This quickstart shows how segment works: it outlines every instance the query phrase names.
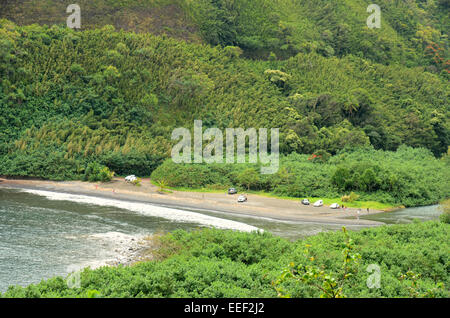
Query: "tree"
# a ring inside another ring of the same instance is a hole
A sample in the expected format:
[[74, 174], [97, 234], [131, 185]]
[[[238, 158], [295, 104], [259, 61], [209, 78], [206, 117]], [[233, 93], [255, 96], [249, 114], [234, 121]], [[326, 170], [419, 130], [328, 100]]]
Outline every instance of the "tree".
[[268, 79], [278, 87], [282, 89], [286, 89], [288, 87], [288, 83], [292, 76], [288, 74], [279, 70], [273, 70], [267, 69], [264, 73]]
[[94, 182], [99, 181], [104, 182], [111, 181], [114, 175], [114, 172], [111, 172], [108, 167], [104, 166], [101, 165], [96, 162], [92, 162], [87, 165], [85, 172], [84, 179], [85, 181]]
[[348, 181], [351, 177], [350, 171], [348, 168], [344, 167], [338, 167], [333, 175], [331, 179], [332, 183], [340, 189], [345, 190]]
[[380, 181], [377, 177], [373, 169], [369, 168], [364, 171], [361, 177], [361, 185], [363, 189], [363, 190], [368, 191], [370, 192], [375, 190], [379, 187], [380, 183]]
[[254, 169], [253, 168], [249, 168], [242, 171], [242, 172], [238, 174], [237, 178], [241, 184], [246, 186], [249, 191], [250, 189], [251, 188], [249, 187], [258, 185], [259, 181], [259, 176], [258, 172]]

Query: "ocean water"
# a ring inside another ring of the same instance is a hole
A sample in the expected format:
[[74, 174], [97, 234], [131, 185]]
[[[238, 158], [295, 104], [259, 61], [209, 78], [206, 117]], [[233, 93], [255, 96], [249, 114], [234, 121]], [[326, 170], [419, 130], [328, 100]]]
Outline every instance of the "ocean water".
[[[176, 208], [147, 204], [140, 202], [132, 202], [53, 192], [48, 191], [0, 188], [0, 292], [4, 292], [10, 285], [20, 285], [25, 286], [57, 275], [66, 276], [73, 271], [87, 266], [96, 267], [113, 262], [118, 259], [123, 251], [129, 247], [130, 242], [155, 233], [166, 233], [179, 229], [190, 230], [203, 227], [212, 227], [244, 231], [264, 230], [292, 240], [324, 231], [339, 230], [343, 226], [339, 224], [324, 224], [282, 221], [272, 219], [228, 214], [212, 211]], [[435, 207], [415, 211], [415, 216], [425, 219], [435, 218], [440, 214]], [[373, 216], [376, 220], [388, 223], [397, 223], [394, 211], [388, 216]], [[397, 212], [402, 223], [410, 221], [407, 210]], [[347, 226], [350, 230], [362, 228], [357, 226]]]

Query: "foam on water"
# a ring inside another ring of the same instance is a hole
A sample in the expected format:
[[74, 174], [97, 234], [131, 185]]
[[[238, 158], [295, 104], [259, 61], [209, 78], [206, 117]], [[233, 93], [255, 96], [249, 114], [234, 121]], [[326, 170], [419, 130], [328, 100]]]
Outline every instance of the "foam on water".
[[110, 206], [128, 210], [148, 216], [164, 218], [175, 222], [196, 223], [204, 226], [213, 227], [221, 229], [230, 229], [244, 232], [263, 231], [256, 227], [239, 222], [210, 216], [199, 213], [187, 211], [144, 203], [132, 202], [113, 199], [108, 199], [83, 195], [70, 194], [64, 193], [40, 190], [21, 189], [21, 191], [45, 197], [50, 200], [67, 201], [103, 206]]

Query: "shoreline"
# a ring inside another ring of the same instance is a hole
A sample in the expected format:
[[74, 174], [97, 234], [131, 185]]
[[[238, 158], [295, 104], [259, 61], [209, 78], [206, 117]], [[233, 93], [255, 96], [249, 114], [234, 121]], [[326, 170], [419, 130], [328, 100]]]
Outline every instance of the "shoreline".
[[[100, 198], [142, 203], [178, 209], [190, 209], [196, 211], [207, 211], [238, 216], [245, 216], [267, 218], [284, 221], [326, 224], [372, 226], [379, 226], [385, 223], [361, 219], [357, 220], [358, 208], [350, 208], [333, 210], [326, 206], [320, 207], [304, 206], [298, 201], [268, 197], [251, 194], [247, 195], [248, 201], [244, 203], [237, 203], [237, 196], [224, 193], [212, 193], [192, 192], [171, 190], [171, 194], [158, 192], [158, 188], [151, 183], [149, 179], [142, 179], [140, 187], [127, 183], [123, 180], [118, 178], [106, 183], [91, 183], [79, 181], [52, 181], [29, 179], [10, 179], [0, 178], [0, 188], [10, 188], [34, 190], [40, 190], [78, 195], [83, 195]], [[380, 210], [370, 210], [370, 212], [362, 211], [359, 216], [370, 215], [387, 212]]]
[[94, 262], [85, 263], [84, 266], [80, 266], [80, 269], [89, 268], [93, 270], [106, 266], [110, 266], [115, 267], [121, 265], [126, 266], [130, 266], [143, 260], [144, 253], [148, 254], [148, 250], [152, 247], [148, 243], [154, 234], [146, 236], [135, 236], [126, 234], [119, 232], [110, 232], [106, 233], [89, 235], [91, 240], [107, 241], [114, 242], [114, 251], [115, 255], [111, 257], [103, 259], [99, 259]]
[[[149, 179], [142, 180], [140, 188], [118, 178], [106, 183], [92, 183], [77, 181], [50, 181], [31, 179], [10, 179], [0, 178], [0, 188], [11, 189], [39, 190], [52, 192], [86, 196], [90, 197], [153, 205], [183, 210], [187, 209], [200, 213], [204, 211], [220, 213], [225, 217], [228, 215], [267, 218], [277, 221], [292, 221], [302, 223], [308, 223], [349, 226], [373, 227], [384, 225], [384, 223], [361, 219], [350, 219], [357, 216], [357, 209], [333, 210], [328, 207], [317, 208], [310, 206], [304, 206], [296, 201], [252, 195], [248, 195], [248, 202], [243, 204], [237, 203], [237, 196], [218, 193], [207, 193], [175, 191], [169, 194], [162, 194], [158, 192], [158, 187], [154, 186]], [[154, 234], [143, 237], [137, 238], [118, 235], [120, 243], [115, 251], [117, 256], [113, 259], [101, 260], [94, 266], [87, 265], [93, 269], [105, 266], [129, 266], [149, 259], [152, 247], [151, 241]], [[369, 214], [382, 213], [386, 211], [373, 211]], [[367, 215], [366, 211], [359, 216]]]

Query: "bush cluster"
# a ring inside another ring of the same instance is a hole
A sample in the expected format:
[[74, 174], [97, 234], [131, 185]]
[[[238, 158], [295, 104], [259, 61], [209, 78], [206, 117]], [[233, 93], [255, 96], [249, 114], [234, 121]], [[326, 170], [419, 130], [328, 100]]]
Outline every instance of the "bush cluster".
[[[289, 264], [311, 263], [336, 277], [343, 276], [343, 250], [346, 246], [346, 238], [342, 232], [328, 232], [294, 242], [290, 242], [267, 233], [245, 233], [208, 229], [190, 232], [176, 231], [161, 238], [162, 257], [157, 261], [144, 262], [130, 267], [104, 267], [95, 270], [85, 269], [81, 274], [81, 287], [70, 289], [62, 277], [55, 277], [27, 287], [12, 286], [0, 297], [88, 297], [94, 293], [100, 297], [199, 297], [203, 298], [240, 297], [277, 297], [277, 293], [272, 284]], [[342, 294], [347, 297], [449, 297], [449, 264], [448, 246], [449, 224], [435, 222], [427, 222], [366, 229], [356, 232], [348, 232], [352, 242], [352, 252], [362, 256], [343, 285]], [[287, 279], [279, 286], [292, 297], [320, 297], [321, 291], [310, 285]], [[365, 270], [372, 264], [379, 265], [381, 272], [381, 288], [368, 289], [367, 283], [370, 273]], [[306, 245], [309, 251], [307, 256], [304, 252]]]

